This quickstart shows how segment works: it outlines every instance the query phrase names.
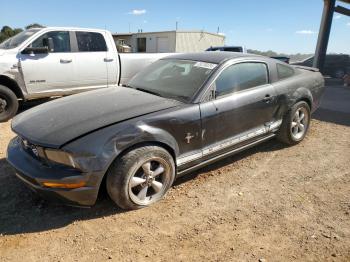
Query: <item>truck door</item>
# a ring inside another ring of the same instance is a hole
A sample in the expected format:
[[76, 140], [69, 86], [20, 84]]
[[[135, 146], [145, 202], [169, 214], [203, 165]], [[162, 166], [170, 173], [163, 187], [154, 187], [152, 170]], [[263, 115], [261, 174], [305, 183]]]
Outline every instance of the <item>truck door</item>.
[[54, 44], [53, 49], [48, 52], [50, 53], [40, 54], [27, 54], [19, 53], [19, 59], [20, 67], [26, 87], [29, 93], [55, 92], [59, 92], [66, 88], [72, 88], [74, 84], [73, 81], [74, 72], [73, 67], [73, 55], [71, 52], [70, 37], [68, 31], [51, 31], [40, 36], [30, 44], [30, 47], [45, 47], [48, 38], [52, 38]]
[[266, 64], [255, 62], [243, 62], [245, 63], [234, 64], [225, 68], [214, 82], [216, 93], [216, 99], [200, 104], [202, 120], [203, 144], [203, 157], [218, 153], [240, 143], [243, 139], [249, 139], [261, 135], [265, 128], [267, 126], [275, 121], [274, 117], [276, 112], [277, 105], [276, 100], [276, 94], [273, 86], [268, 83], [268, 70]]
[[76, 82], [76, 86], [85, 89], [91, 89], [105, 87], [116, 84], [117, 80], [117, 58], [115, 50], [109, 50], [104, 35], [98, 32], [91, 32], [75, 31], [76, 43], [76, 49], [75, 56], [76, 64], [75, 62]]

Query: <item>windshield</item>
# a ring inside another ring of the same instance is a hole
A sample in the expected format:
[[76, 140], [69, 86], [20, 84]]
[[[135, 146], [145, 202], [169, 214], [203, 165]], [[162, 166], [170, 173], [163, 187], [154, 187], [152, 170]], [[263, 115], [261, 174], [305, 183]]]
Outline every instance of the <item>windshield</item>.
[[2, 43], [0, 45], [0, 49], [10, 49], [18, 47], [18, 46], [30, 37], [37, 32], [41, 30], [40, 28], [34, 28], [22, 32], [8, 39]]
[[149, 66], [144, 70], [137, 74], [130, 80], [129, 87], [131, 87], [146, 92], [158, 95], [163, 97], [170, 98], [186, 102], [190, 102], [194, 95], [201, 87], [205, 81], [209, 76], [217, 64], [186, 60], [168, 59], [163, 60], [159, 60]]

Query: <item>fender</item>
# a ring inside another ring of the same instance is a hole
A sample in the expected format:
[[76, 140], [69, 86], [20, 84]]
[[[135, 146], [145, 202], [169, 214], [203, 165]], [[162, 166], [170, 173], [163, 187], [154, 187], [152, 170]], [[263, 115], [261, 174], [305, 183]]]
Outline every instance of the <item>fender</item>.
[[[16, 77], [17, 74], [2, 74], [4, 75], [0, 75], [0, 84], [5, 86], [7, 87], [14, 92], [17, 97], [17, 98], [24, 99], [25, 99], [25, 95], [26, 95], [21, 88], [18, 83]], [[20, 82], [20, 79], [19, 80]]]
[[302, 100], [306, 100], [308, 103], [312, 112], [313, 106], [313, 98], [312, 94], [310, 90], [304, 87], [300, 87], [293, 93], [292, 93], [288, 100], [288, 104], [289, 108], [295, 104], [297, 102]]
[[299, 101], [305, 100], [309, 104], [311, 111], [313, 108], [313, 98], [312, 94], [309, 89], [308, 89], [304, 87], [300, 87], [298, 88], [292, 92], [281, 95], [279, 99], [280, 99], [279, 104], [282, 105], [278, 108], [278, 112], [275, 114], [279, 117], [276, 118], [283, 118], [283, 117], [293, 105]]
[[143, 145], [149, 143], [158, 144], [164, 147], [173, 155], [176, 164], [176, 158], [179, 153], [179, 147], [174, 137], [166, 131], [162, 129], [148, 125], [141, 121], [131, 124], [133, 123], [122, 123], [111, 126], [92, 133], [70, 143], [62, 148], [63, 150], [70, 151], [72, 147], [81, 149], [80, 155], [91, 156], [90, 161], [83, 163], [81, 163], [84, 169], [91, 171], [92, 170], [97, 171], [106, 170], [112, 163], [115, 159], [129, 149], [137, 146], [143, 144]]

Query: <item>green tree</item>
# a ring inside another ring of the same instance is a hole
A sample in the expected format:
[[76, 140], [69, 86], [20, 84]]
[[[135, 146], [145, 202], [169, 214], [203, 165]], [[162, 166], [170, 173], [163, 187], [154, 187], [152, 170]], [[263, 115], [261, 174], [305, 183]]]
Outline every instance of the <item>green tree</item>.
[[27, 25], [25, 28], [26, 30], [32, 28], [43, 28], [44, 26], [40, 24], [36, 23], [34, 23]]
[[[7, 39], [23, 31], [23, 29], [19, 28], [14, 28], [14, 29], [9, 26], [5, 25], [6, 26], [3, 26], [0, 32], [0, 43], [1, 43]], [[32, 28], [43, 28], [44, 26], [40, 24], [36, 23], [34, 23], [27, 25], [25, 28], [26, 30]]]
[[12, 29], [11, 27], [7, 26], [3, 26], [0, 32], [0, 43], [24, 30], [20, 29], [22, 28], [18, 28]]

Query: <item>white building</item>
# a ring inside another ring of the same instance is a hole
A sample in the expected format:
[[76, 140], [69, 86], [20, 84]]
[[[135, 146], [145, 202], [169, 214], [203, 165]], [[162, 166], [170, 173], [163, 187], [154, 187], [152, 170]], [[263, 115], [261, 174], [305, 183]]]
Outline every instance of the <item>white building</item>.
[[122, 43], [131, 46], [131, 52], [145, 52], [149, 53], [168, 52], [198, 52], [203, 51], [212, 46], [223, 46], [225, 43], [225, 36], [218, 34], [201, 31], [166, 31], [162, 32], [146, 32], [123, 34], [113, 34], [114, 41], [119, 44]]

